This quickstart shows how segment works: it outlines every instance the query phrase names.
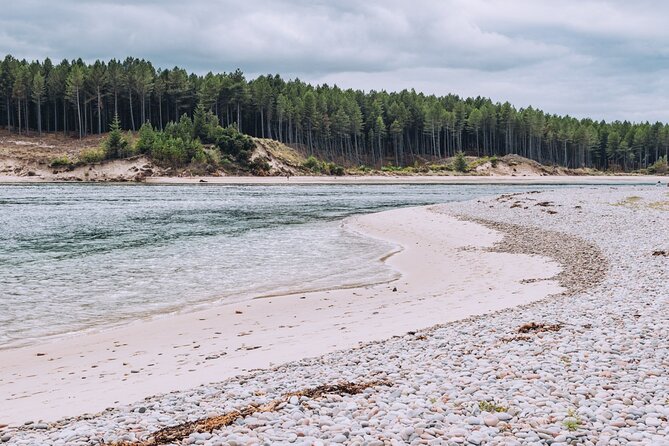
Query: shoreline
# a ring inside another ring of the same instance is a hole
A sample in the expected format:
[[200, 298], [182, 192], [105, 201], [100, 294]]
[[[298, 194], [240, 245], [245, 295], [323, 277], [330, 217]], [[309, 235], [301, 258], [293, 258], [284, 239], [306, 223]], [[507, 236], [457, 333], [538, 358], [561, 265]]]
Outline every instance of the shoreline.
[[669, 177], [657, 176], [612, 175], [592, 176], [491, 176], [459, 175], [403, 176], [397, 175], [379, 176], [351, 176], [336, 177], [314, 176], [293, 176], [289, 178], [276, 176], [268, 177], [229, 176], [225, 177], [150, 177], [146, 179], [146, 184], [217, 184], [240, 185], [313, 184], [374, 184], [451, 184], [455, 185], [472, 184], [500, 184], [555, 185], [572, 184], [576, 185], [645, 184], [669, 183]]
[[638, 185], [669, 184], [669, 176], [647, 175], [600, 175], [578, 176], [557, 175], [553, 176], [493, 176], [459, 175], [383, 175], [367, 176], [350, 175], [337, 177], [325, 176], [291, 176], [289, 180], [284, 176], [231, 176], [209, 177], [147, 177], [142, 181], [135, 182], [129, 181], [122, 182], [108, 181], [56, 181], [25, 176], [0, 176], [0, 184], [109, 184], [182, 185], [190, 184], [207, 185], [315, 185], [349, 184], [353, 185], [412, 184], [451, 184], [456, 185], [471, 184], [494, 185], [500, 184], [511, 185], [626, 185]]
[[[669, 210], [669, 193], [662, 188], [592, 188], [512, 194], [430, 207], [434, 214], [442, 213], [490, 225], [505, 232], [504, 238], [492, 239], [493, 247], [460, 247], [461, 253], [502, 250], [509, 253], [542, 254], [558, 260], [564, 266], [555, 278], [567, 289], [550, 297], [434, 325], [310, 358], [169, 394], [156, 394], [130, 405], [118, 404], [99, 414], [0, 430], [7, 445], [91, 443], [136, 446], [162, 442], [164, 429], [177, 433], [169, 442], [176, 444], [384, 444], [445, 443], [462, 444], [569, 444], [587, 439], [592, 444], [653, 444], [669, 446], [669, 385], [668, 306], [667, 257], [669, 237], [661, 225]], [[466, 270], [490, 277], [477, 263]], [[413, 316], [398, 305], [392, 309], [405, 318]], [[313, 391], [327, 387], [327, 395]], [[434, 246], [436, 252], [444, 252], [443, 246]]]
[[[167, 315], [87, 334], [84, 338], [72, 337], [0, 351], [0, 376], [11, 377], [0, 381], [0, 394], [8, 396], [0, 407], [0, 423], [19, 423], [29, 419], [54, 420], [64, 417], [100, 411], [111, 405], [128, 404], [148, 395], [186, 389], [246, 373], [250, 371], [357, 346], [362, 342], [378, 341], [402, 333], [530, 302], [561, 292], [562, 288], [551, 278], [561, 270], [554, 261], [534, 256], [488, 252], [488, 248], [503, 238], [501, 233], [433, 211], [435, 206], [415, 208], [405, 208], [346, 218], [345, 225], [351, 230], [401, 246], [399, 251], [384, 257], [384, 261], [401, 275], [394, 281], [360, 287], [291, 294], [228, 304], [211, 304], [205, 309]], [[472, 271], [469, 265], [475, 263], [483, 270]]]
[[[307, 295], [315, 293], [328, 293], [334, 291], [341, 291], [385, 285], [395, 282], [401, 278], [400, 272], [395, 271], [392, 278], [386, 280], [370, 281], [353, 284], [312, 289], [307, 288], [301, 289], [292, 289], [285, 292], [274, 292], [255, 295], [250, 293], [229, 301], [230, 296], [213, 298], [205, 301], [197, 302], [174, 309], [166, 309], [133, 317], [126, 317], [113, 322], [102, 324], [95, 324], [63, 332], [33, 336], [19, 340], [13, 340], [0, 346], [0, 356], [5, 351], [41, 345], [43, 346], [81, 336], [104, 333], [137, 324], [141, 324], [155, 320], [186, 315], [193, 313], [206, 311], [214, 307], [222, 307], [236, 305], [241, 305], [256, 300]], [[382, 263], [403, 249], [399, 247], [384, 254], [377, 260]], [[358, 233], [364, 237], [363, 233]]]

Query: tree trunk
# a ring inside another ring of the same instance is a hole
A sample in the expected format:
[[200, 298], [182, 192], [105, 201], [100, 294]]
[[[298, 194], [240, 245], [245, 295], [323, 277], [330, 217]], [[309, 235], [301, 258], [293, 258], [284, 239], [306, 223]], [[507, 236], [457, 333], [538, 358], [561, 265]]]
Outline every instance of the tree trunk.
[[158, 97], [159, 105], [159, 112], [160, 128], [161, 132], [163, 130], [163, 126], [162, 107], [162, 96], [160, 96]]
[[476, 129], [476, 142], [477, 152], [477, 156], [480, 156], [479, 137], [479, 131], [480, 130]]
[[261, 126], [261, 132], [262, 138], [265, 138], [265, 133], [264, 114], [263, 109], [261, 106], [260, 110]]
[[21, 134], [22, 123], [21, 116], [21, 101], [22, 100], [18, 99], [18, 103], [17, 107], [18, 111], [18, 133]]
[[142, 121], [140, 126], [144, 124], [146, 122], [145, 103], [146, 101], [145, 96], [146, 95], [142, 94], [141, 113], [141, 115]]
[[97, 90], [97, 103], [98, 123], [98, 134], [101, 134], [102, 127], [101, 106], [101, 99], [100, 88], [98, 85]]
[[54, 99], [54, 132], [56, 132], [58, 131], [57, 126], [58, 119], [57, 112], [58, 109], [57, 105], [57, 101], [58, 100]]
[[38, 132], [41, 137], [42, 134], [42, 128], [41, 123], [42, 125], [41, 108], [41, 98], [38, 98], [37, 105], [37, 116], [38, 128]]
[[565, 139], [563, 142], [564, 167], [568, 167], [567, 150], [567, 142]]
[[78, 88], [76, 92], [77, 106], [78, 123], [79, 127], [79, 139], [83, 138], [82, 137], [82, 119], [81, 115], [80, 98], [79, 90]]
[[240, 107], [240, 103], [238, 100], [237, 105], [237, 128], [238, 132], [241, 132], [241, 116]]
[[86, 97], [84, 97], [83, 106], [83, 127], [82, 132], [84, 136], [87, 135], [88, 123], [88, 109], [86, 106]]
[[24, 100], [24, 116], [26, 135], [30, 134], [29, 133], [29, 115], [28, 104], [28, 100], [27, 95]]
[[10, 131], [11, 131], [11, 125], [10, 120], [11, 112], [10, 110], [11, 106], [9, 96], [8, 96], [6, 100], [6, 105], [7, 125], [7, 130]]
[[135, 125], [133, 108], [132, 97], [132, 93], [130, 89], [128, 89], [129, 96], [130, 112], [131, 122], [131, 126], [134, 133], [136, 130]]

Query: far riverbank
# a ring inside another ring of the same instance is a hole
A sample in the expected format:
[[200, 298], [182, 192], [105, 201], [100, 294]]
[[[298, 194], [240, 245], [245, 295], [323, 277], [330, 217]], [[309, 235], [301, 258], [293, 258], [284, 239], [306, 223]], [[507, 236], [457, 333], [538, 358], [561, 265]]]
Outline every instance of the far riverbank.
[[453, 176], [402, 176], [398, 175], [378, 176], [352, 176], [329, 176], [273, 176], [269, 177], [249, 176], [191, 177], [151, 177], [146, 179], [146, 184], [192, 184], [263, 185], [286, 184], [471, 184], [494, 185], [498, 184], [519, 185], [597, 185], [605, 184], [637, 185], [669, 184], [669, 177], [663, 176], [610, 175], [594, 176]]

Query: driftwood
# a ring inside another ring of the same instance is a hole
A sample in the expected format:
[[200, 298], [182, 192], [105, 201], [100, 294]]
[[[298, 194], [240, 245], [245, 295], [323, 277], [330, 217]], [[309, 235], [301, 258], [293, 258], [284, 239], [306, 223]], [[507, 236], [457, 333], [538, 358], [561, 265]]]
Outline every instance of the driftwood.
[[357, 394], [370, 387], [392, 385], [389, 381], [380, 380], [361, 383], [344, 382], [331, 385], [325, 385], [286, 394], [280, 398], [263, 405], [249, 405], [239, 410], [235, 410], [218, 416], [203, 418], [198, 420], [164, 428], [155, 432], [146, 440], [134, 442], [118, 442], [108, 443], [109, 446], [155, 446], [179, 442], [194, 433], [204, 433], [213, 431], [232, 424], [235, 420], [249, 416], [255, 413], [278, 411], [280, 405], [287, 402], [292, 396], [313, 398], [317, 398], [327, 394]]
[[521, 325], [519, 328], [518, 326], [517, 332], [522, 334], [527, 333], [536, 332], [540, 332], [559, 331], [562, 326], [561, 324], [549, 324], [541, 323], [532, 322]]

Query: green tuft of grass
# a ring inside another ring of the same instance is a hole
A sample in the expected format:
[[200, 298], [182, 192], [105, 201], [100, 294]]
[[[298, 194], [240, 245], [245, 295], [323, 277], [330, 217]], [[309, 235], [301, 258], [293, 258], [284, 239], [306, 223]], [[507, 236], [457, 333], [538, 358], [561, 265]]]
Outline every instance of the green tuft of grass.
[[576, 419], [567, 419], [563, 421], [563, 424], [567, 430], [571, 431], [575, 431], [579, 429], [581, 426], [581, 424], [580, 420]]
[[479, 401], [478, 405], [480, 410], [486, 412], [492, 413], [499, 412], [506, 412], [508, 411], [508, 407], [503, 406], [493, 401], [494, 402], [484, 401]]
[[58, 167], [71, 167], [74, 163], [69, 159], [67, 155], [64, 155], [53, 158], [50, 163], [49, 166], [53, 168]]
[[79, 156], [80, 161], [87, 164], [98, 163], [104, 160], [106, 154], [104, 148], [93, 148], [87, 149], [82, 151]]
[[582, 422], [579, 416], [577, 415], [575, 410], [572, 408], [567, 411], [567, 418], [563, 422], [563, 424], [567, 430], [572, 431], [576, 431], [582, 426]]

